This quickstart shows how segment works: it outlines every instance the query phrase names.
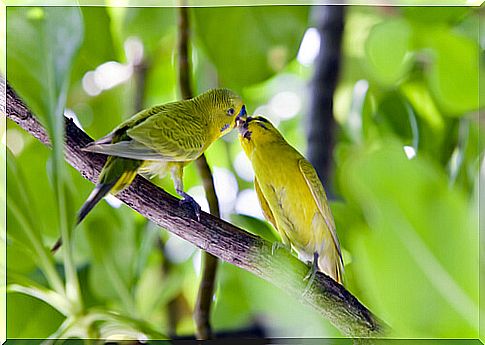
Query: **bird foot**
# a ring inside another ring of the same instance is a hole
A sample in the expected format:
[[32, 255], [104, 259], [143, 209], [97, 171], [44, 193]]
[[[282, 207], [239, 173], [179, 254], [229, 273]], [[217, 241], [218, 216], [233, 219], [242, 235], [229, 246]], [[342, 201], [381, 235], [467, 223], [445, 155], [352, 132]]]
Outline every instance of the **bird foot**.
[[200, 221], [201, 210], [201, 206], [189, 195], [185, 193], [184, 192], [183, 199], [179, 201], [181, 206], [189, 208], [193, 213], [198, 222], [199, 221]]
[[313, 262], [309, 262], [307, 263], [311, 266], [308, 272], [304, 278], [305, 281], [308, 280], [308, 282], [303, 292], [303, 296], [307, 294], [311, 287], [315, 278], [317, 271], [319, 271], [318, 266], [318, 253], [314, 253], [314, 257]]

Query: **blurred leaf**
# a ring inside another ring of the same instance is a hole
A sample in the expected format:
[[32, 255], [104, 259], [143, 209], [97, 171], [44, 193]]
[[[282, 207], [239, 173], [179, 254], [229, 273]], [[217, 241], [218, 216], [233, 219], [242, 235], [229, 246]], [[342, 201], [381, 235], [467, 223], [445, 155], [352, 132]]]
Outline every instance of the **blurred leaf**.
[[400, 137], [404, 144], [409, 145], [417, 149], [419, 141], [419, 134], [414, 113], [410, 105], [403, 99], [399, 93], [395, 92], [389, 92], [381, 99], [377, 108], [377, 113], [374, 120], [380, 128], [382, 138], [392, 133]]
[[8, 316], [6, 322], [8, 338], [30, 338], [39, 339], [46, 338], [57, 329], [63, 320], [64, 316], [47, 304], [33, 297], [24, 294], [12, 293], [7, 293], [7, 304]]
[[44, 120], [52, 136], [56, 117], [62, 116], [69, 76], [73, 59], [82, 40], [83, 28], [80, 10], [75, 7], [9, 7], [7, 11], [8, 18], [7, 39], [7, 48], [9, 53], [7, 59], [9, 67], [8, 79], [14, 88], [37, 116]]
[[309, 8], [301, 6], [255, 6], [246, 7], [193, 8], [192, 12], [195, 23], [194, 31], [197, 43], [201, 43], [204, 47], [206, 53], [216, 67], [222, 85], [239, 89], [244, 86], [265, 80], [275, 73], [279, 71], [296, 56], [299, 46], [307, 25]]
[[128, 339], [138, 338], [140, 336], [139, 332], [143, 332], [147, 336], [153, 339], [161, 340], [164, 339], [168, 339], [168, 337], [154, 328], [153, 326], [146, 322], [135, 318], [129, 315], [122, 315], [118, 313], [103, 310], [96, 308], [92, 308], [86, 317], [95, 321], [102, 321], [106, 323], [101, 328], [101, 334], [100, 338], [105, 338], [112, 337], [117, 334], [122, 335], [129, 335]]
[[139, 37], [150, 55], [154, 53], [158, 45], [164, 36], [175, 31], [176, 15], [176, 8], [170, 7], [129, 7], [125, 9], [125, 15], [123, 21], [122, 33], [124, 40], [131, 36]]
[[87, 71], [93, 70], [100, 65], [108, 61], [115, 60], [117, 55], [110, 28], [111, 21], [106, 8], [104, 7], [88, 6], [90, 7], [81, 7], [85, 31], [84, 36], [84, 40], [79, 50], [79, 53], [73, 67], [72, 82], [79, 82]]
[[372, 150], [355, 152], [340, 169], [341, 180], [346, 182], [342, 187], [345, 197], [356, 202], [363, 211], [369, 227], [368, 231], [354, 231], [353, 239], [350, 243], [354, 260], [355, 269], [363, 279], [361, 283], [363, 293], [377, 309], [379, 314], [403, 334], [414, 337], [426, 336], [439, 337], [455, 336], [466, 337], [476, 334], [476, 323], [474, 311], [477, 307], [478, 292], [476, 275], [478, 256], [476, 249], [476, 224], [470, 213], [467, 201], [460, 192], [449, 188], [445, 175], [430, 163], [417, 157], [411, 160], [406, 159], [400, 143], [389, 141]]
[[142, 231], [144, 223], [137, 225], [132, 217], [123, 213], [117, 214], [122, 210], [117, 209], [110, 212], [111, 216], [95, 214], [90, 215], [90, 219], [85, 219], [89, 224], [86, 235], [88, 239], [93, 255], [93, 261], [90, 268], [89, 283], [96, 297], [102, 300], [119, 300], [125, 312], [129, 312], [132, 315], [136, 315], [136, 311], [132, 291], [134, 276], [137, 270], [135, 257], [139, 248], [139, 244], [136, 238], [139, 239], [138, 232]]
[[476, 122], [467, 118], [462, 118], [460, 121], [457, 144], [450, 159], [448, 167], [450, 175], [450, 184], [462, 187], [464, 191], [471, 195], [475, 187], [475, 182], [479, 173], [480, 163], [479, 157], [484, 151], [485, 142], [480, 134], [480, 128]]
[[147, 73], [145, 85], [145, 106], [151, 106], [171, 102], [177, 99], [178, 86], [177, 85], [177, 70], [173, 58], [173, 50], [176, 42], [175, 35], [166, 35], [160, 43], [159, 49], [155, 52], [153, 57], [148, 60], [149, 67]]
[[429, 71], [426, 75], [431, 90], [442, 110], [445, 115], [456, 116], [462, 116], [467, 112], [478, 109], [479, 103], [479, 90], [478, 86], [479, 64], [479, 48], [477, 43], [464, 36], [455, 34], [450, 30], [440, 28], [435, 30], [428, 30], [424, 40], [424, 48], [433, 49], [429, 53], [432, 61]]
[[387, 85], [392, 85], [402, 78], [411, 66], [410, 51], [410, 47], [411, 29], [405, 20], [390, 20], [375, 25], [370, 32], [366, 44], [366, 54], [371, 70], [372, 75], [376, 77], [379, 81]]
[[133, 115], [132, 106], [133, 102], [133, 98], [127, 85], [123, 84], [108, 90], [107, 90], [96, 96], [92, 97], [83, 93], [77, 96], [75, 103], [71, 105], [88, 134], [94, 138], [99, 138], [107, 134], [124, 120]]
[[411, 81], [402, 84], [401, 89], [403, 93], [416, 111], [416, 114], [421, 117], [427, 122], [429, 126], [438, 131], [442, 130], [444, 126], [443, 120], [441, 114], [437, 108], [433, 99], [428, 89], [424, 83], [415, 81]]
[[421, 6], [417, 7], [409, 6], [401, 7], [400, 9], [404, 16], [406, 18], [410, 20], [427, 26], [435, 24], [452, 23], [459, 21], [465, 17], [470, 11], [470, 7], [462, 7], [452, 6], [448, 7], [430, 6]]
[[[13, 276], [13, 278], [11, 274], [9, 277], [9, 284], [7, 287], [7, 292], [13, 292], [25, 294], [43, 301], [51, 306], [64, 315], [68, 315], [69, 311], [69, 306], [64, 296], [61, 295], [52, 290], [46, 288], [30, 280], [26, 279], [26, 277], [18, 275]], [[10, 283], [11, 280], [15, 281], [16, 283]], [[23, 284], [17, 283], [21, 281]]]
[[[7, 217], [8, 231], [8, 237], [16, 247], [15, 251], [27, 253], [30, 257], [43, 272], [51, 287], [59, 293], [63, 293], [64, 289], [63, 284], [59, 276], [55, 270], [52, 257], [43, 244], [41, 234], [38, 218], [35, 214], [30, 201], [32, 198], [30, 191], [26, 188], [25, 178], [19, 166], [17, 166], [15, 158], [8, 149], [7, 154], [7, 197], [8, 201], [7, 206], [8, 213], [12, 217]], [[12, 258], [12, 252], [8, 255]], [[12, 268], [18, 266], [14, 265]]]
[[31, 109], [45, 124], [51, 140], [53, 149], [52, 160], [52, 174], [58, 212], [58, 227], [65, 243], [64, 247], [65, 253], [64, 258], [65, 264], [67, 293], [73, 305], [78, 308], [82, 305], [75, 268], [70, 251], [69, 240], [68, 201], [66, 197], [64, 180], [66, 172], [64, 157], [64, 109], [67, 95], [72, 64], [82, 40], [84, 31], [81, 13], [78, 7], [8, 7], [8, 53], [7, 61], [9, 68], [8, 79], [14, 88]]
[[[213, 319], [224, 328], [234, 328], [238, 326], [231, 321], [239, 321], [238, 325], [254, 322], [261, 323], [269, 338], [274, 337], [281, 338], [285, 337], [300, 338], [304, 335], [308, 337], [337, 337], [341, 335], [335, 328], [314, 309], [266, 281], [248, 272], [224, 262], [221, 266], [221, 281], [214, 308], [214, 314]], [[319, 339], [316, 343], [322, 343]], [[244, 313], [245, 309], [250, 311]]]
[[251, 322], [251, 302], [248, 295], [248, 291], [242, 288], [244, 282], [242, 281], [243, 277], [238, 272], [240, 269], [224, 262], [219, 265], [218, 272], [218, 277], [215, 303], [213, 309], [213, 321], [215, 326], [220, 330], [235, 329], [242, 328]]
[[153, 265], [145, 270], [143, 275], [140, 280], [136, 290], [136, 295], [137, 306], [140, 310], [140, 314], [144, 315], [148, 318], [156, 311], [166, 308], [168, 303], [172, 301], [176, 296], [182, 292], [186, 275], [185, 267], [181, 265], [173, 265], [169, 273], [162, 276], [161, 271], [161, 264], [157, 265]]
[[261, 236], [263, 238], [271, 242], [276, 242], [282, 240], [278, 234], [269, 223], [266, 222], [254, 217], [246, 215], [238, 214], [231, 214], [230, 216], [231, 222], [240, 227], [255, 235]]

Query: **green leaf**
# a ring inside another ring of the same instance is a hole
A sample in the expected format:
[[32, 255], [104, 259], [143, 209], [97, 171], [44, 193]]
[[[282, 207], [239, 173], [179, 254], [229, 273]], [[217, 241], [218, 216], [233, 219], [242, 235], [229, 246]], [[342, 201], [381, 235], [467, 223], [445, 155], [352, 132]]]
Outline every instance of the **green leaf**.
[[451, 116], [462, 116], [467, 112], [477, 110], [479, 105], [479, 75], [480, 69], [479, 50], [478, 43], [466, 37], [453, 33], [450, 29], [438, 28], [434, 30], [428, 30], [423, 43], [423, 49], [427, 49], [432, 62], [429, 71], [426, 75], [429, 87], [444, 114]]
[[391, 85], [399, 81], [409, 69], [411, 65], [410, 51], [411, 37], [411, 29], [405, 20], [390, 20], [375, 25], [370, 32], [365, 45], [366, 54], [371, 72], [376, 78], [379, 81], [386, 85]]
[[24, 276], [17, 275], [14, 279], [11, 274], [9, 276], [9, 281], [15, 281], [19, 280], [24, 284], [16, 283], [10, 283], [7, 287], [7, 292], [15, 292], [25, 294], [43, 301], [51, 306], [64, 315], [68, 315], [69, 311], [69, 305], [67, 301], [64, 296], [59, 294], [52, 290], [50, 290], [28, 279]]
[[309, 8], [301, 6], [255, 6], [253, 7], [242, 7], [194, 8], [192, 12], [195, 25], [194, 30], [196, 41], [204, 46], [206, 54], [216, 67], [219, 78], [222, 85], [235, 88], [253, 84], [265, 80], [276, 72], [281, 71], [289, 61], [296, 57], [302, 37], [307, 27]]
[[[10, 258], [18, 251], [28, 254], [33, 261], [41, 268], [51, 287], [58, 293], [63, 294], [64, 292], [63, 284], [54, 267], [53, 258], [45, 247], [42, 241], [40, 223], [31, 204], [32, 194], [26, 186], [25, 179], [21, 169], [17, 164], [16, 158], [7, 150], [7, 174], [8, 180], [7, 197], [9, 201], [7, 207], [9, 216], [7, 219], [9, 228], [8, 235], [9, 241], [16, 247], [13, 253], [9, 253]], [[13, 267], [20, 268], [15, 263]]]
[[428, 6], [408, 6], [400, 8], [400, 9], [406, 19], [429, 26], [431, 24], [453, 23], [458, 21], [464, 18], [466, 14], [470, 12], [470, 8], [466, 7], [462, 7], [452, 6], [448, 7]]
[[377, 108], [377, 114], [373, 120], [380, 126], [381, 136], [385, 137], [387, 135], [393, 133], [400, 137], [403, 142], [407, 145], [413, 146], [416, 150], [418, 147], [419, 139], [419, 135], [414, 112], [411, 106], [403, 99], [399, 93], [395, 92], [389, 92], [383, 96]]
[[399, 142], [387, 141], [372, 150], [356, 150], [341, 168], [342, 191], [346, 199], [355, 202], [363, 212], [367, 227], [348, 229], [353, 232], [352, 240], [346, 243], [352, 253], [354, 275], [358, 273], [358, 288], [364, 296], [364, 301], [374, 307], [376, 313], [393, 325], [398, 333], [411, 337], [472, 337], [476, 333], [478, 302], [478, 271], [477, 225], [466, 199], [460, 190], [451, 189], [443, 171], [419, 156], [411, 160], [407, 159]]
[[105, 7], [90, 7], [81, 7], [82, 12], [83, 22], [85, 30], [84, 39], [80, 48], [78, 56], [73, 67], [72, 78], [73, 83], [80, 82], [85, 73], [108, 61], [115, 60], [117, 55], [110, 29], [111, 20]]
[[74, 58], [83, 37], [83, 29], [81, 13], [77, 7], [8, 7], [7, 12], [7, 47], [8, 53], [7, 62], [9, 66], [8, 79], [14, 88], [37, 116], [44, 120], [51, 134], [53, 134], [55, 119], [63, 115], [67, 83]]
[[[125, 11], [122, 28], [122, 34], [124, 39], [133, 36], [140, 38], [148, 52], [151, 56], [153, 54], [165, 35], [172, 33], [173, 35], [175, 32], [176, 16], [176, 8], [170, 7], [142, 7], [138, 8], [134, 7], [127, 7]], [[164, 47], [164, 51], [168, 48]]]
[[64, 131], [64, 109], [67, 95], [72, 64], [83, 38], [83, 26], [81, 13], [78, 7], [9, 7], [7, 12], [8, 18], [7, 38], [9, 52], [7, 62], [9, 66], [8, 75], [8, 80], [30, 108], [45, 124], [51, 139], [53, 149], [52, 158], [52, 174], [58, 213], [58, 227], [64, 242], [64, 263], [66, 275], [66, 292], [73, 305], [74, 313], [82, 309], [82, 303], [76, 270], [71, 251], [69, 238], [68, 201], [65, 190]]
[[[99, 213], [90, 215], [90, 219], [86, 219], [86, 233], [92, 252], [93, 261], [89, 273], [89, 284], [95, 296], [101, 300], [119, 300], [125, 312], [135, 315], [136, 311], [133, 295], [131, 289], [134, 275], [137, 270], [135, 256], [137, 253], [139, 243], [135, 239], [137, 235], [143, 228], [141, 226], [137, 228], [130, 214], [118, 214], [121, 209], [116, 209], [107, 214], [106, 212], [101, 217]], [[98, 205], [107, 207], [107, 205]]]
[[[6, 322], [8, 338], [45, 338], [55, 331], [62, 321], [64, 316], [52, 307], [44, 302], [28, 295], [16, 293], [7, 293], [7, 304], [8, 316]], [[29, 343], [33, 343], [31, 339]]]

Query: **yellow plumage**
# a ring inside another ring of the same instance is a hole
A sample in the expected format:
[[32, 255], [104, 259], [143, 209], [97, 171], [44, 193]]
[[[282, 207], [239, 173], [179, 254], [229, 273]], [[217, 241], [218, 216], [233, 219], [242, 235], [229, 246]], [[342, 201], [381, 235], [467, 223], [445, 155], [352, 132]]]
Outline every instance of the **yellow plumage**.
[[342, 284], [343, 272], [343, 264], [334, 222], [324, 189], [313, 167], [299, 152], [289, 145], [275, 127], [265, 119], [261, 117], [252, 117], [239, 126], [239, 139], [246, 154], [251, 161], [255, 174], [255, 189], [266, 219], [272, 223], [279, 233], [284, 244], [292, 247], [298, 253], [300, 260], [313, 262], [315, 258], [318, 268], [338, 282]]

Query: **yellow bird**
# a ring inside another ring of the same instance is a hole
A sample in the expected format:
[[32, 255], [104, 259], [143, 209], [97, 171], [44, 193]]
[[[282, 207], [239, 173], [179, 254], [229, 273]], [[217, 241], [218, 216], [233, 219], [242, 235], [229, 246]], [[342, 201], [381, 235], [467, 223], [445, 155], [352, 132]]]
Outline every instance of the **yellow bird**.
[[326, 194], [314, 168], [299, 152], [289, 145], [278, 130], [264, 117], [248, 117], [246, 121], [239, 121], [238, 126], [240, 143], [251, 162], [255, 173], [254, 185], [265, 217], [278, 231], [284, 244], [291, 247], [297, 252], [300, 259], [305, 262], [312, 262], [312, 275], [318, 270], [322, 271], [338, 282], [342, 284], [343, 274], [343, 264], [339, 242], [335, 228], [335, 223], [327, 199]]
[[[201, 156], [204, 151], [216, 140], [233, 129], [240, 118], [246, 117], [246, 111], [242, 99], [229, 89], [211, 89], [192, 99], [178, 101], [152, 107], [141, 111], [122, 123], [106, 136], [87, 145], [83, 150], [107, 155], [109, 156], [99, 176], [96, 186], [78, 213], [77, 224], [81, 222], [96, 204], [108, 193], [115, 194], [130, 185], [138, 172], [151, 176], [158, 175], [162, 176], [169, 171], [172, 176], [177, 194], [183, 198], [181, 203], [186, 204], [192, 208], [198, 219], [200, 215], [200, 207], [193, 198], [184, 192], [183, 181], [183, 170], [184, 166]], [[60, 238], [53, 247], [52, 251], [56, 250], [62, 243]]]

